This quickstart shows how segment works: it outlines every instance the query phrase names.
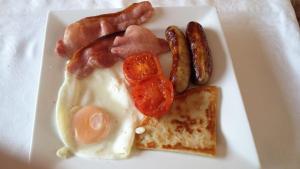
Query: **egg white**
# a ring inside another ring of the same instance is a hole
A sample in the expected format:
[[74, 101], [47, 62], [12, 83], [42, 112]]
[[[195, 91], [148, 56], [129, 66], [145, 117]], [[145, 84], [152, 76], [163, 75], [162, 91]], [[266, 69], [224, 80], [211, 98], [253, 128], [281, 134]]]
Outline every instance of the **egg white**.
[[[61, 139], [65, 146], [69, 148], [77, 156], [92, 158], [117, 159], [120, 159], [128, 157], [133, 143], [139, 112], [135, 107], [128, 92], [122, 70], [122, 63], [118, 62], [113, 66], [109, 68], [97, 69], [87, 77], [79, 80], [73, 75], [65, 71], [65, 79], [59, 91], [56, 107], [56, 126]], [[72, 122], [72, 115], [79, 109], [87, 105], [92, 105], [101, 107], [104, 110], [109, 113], [112, 123], [112, 127], [109, 136], [97, 143], [86, 145], [80, 145], [75, 142], [71, 121]]]

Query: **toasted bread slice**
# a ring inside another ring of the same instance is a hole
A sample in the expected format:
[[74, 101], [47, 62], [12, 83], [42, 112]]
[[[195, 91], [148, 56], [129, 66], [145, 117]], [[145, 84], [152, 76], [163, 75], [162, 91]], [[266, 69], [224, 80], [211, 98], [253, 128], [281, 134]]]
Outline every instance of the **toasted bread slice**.
[[201, 87], [193, 88], [180, 95], [176, 96], [170, 112], [166, 115], [159, 119], [148, 117], [143, 120], [140, 126], [146, 129], [144, 133], [140, 134], [136, 134], [135, 140], [135, 144], [137, 148], [143, 149], [162, 150], [197, 154], [209, 156], [215, 156], [216, 152], [216, 114], [219, 91], [217, 87], [211, 86], [203, 86]]

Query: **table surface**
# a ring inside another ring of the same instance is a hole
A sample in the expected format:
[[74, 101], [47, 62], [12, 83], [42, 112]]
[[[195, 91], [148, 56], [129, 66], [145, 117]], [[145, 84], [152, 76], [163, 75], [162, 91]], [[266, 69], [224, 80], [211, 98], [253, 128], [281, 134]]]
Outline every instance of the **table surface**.
[[[298, 105], [300, 101], [299, 87], [300, 83], [300, 32], [295, 13], [290, 0], [266, 0], [262, 1], [252, 0], [245, 1], [239, 0], [176, 0], [172, 1], [164, 0], [151, 0], [153, 6], [188, 6], [206, 4], [213, 5], [217, 8], [234, 65], [241, 92], [256, 145], [263, 168], [278, 169], [287, 168], [296, 169], [300, 168], [300, 123], [300, 110]], [[123, 7], [135, 1], [131, 0], [122, 1], [112, 0], [61, 1], [47, 0], [33, 0], [29, 2], [2, 1], [0, 8], [0, 94], [0, 163], [8, 168], [21, 168], [16, 166], [24, 166], [29, 156], [33, 130], [38, 88], [47, 10], [93, 9]], [[294, 7], [299, 15], [299, 3], [296, 1]]]

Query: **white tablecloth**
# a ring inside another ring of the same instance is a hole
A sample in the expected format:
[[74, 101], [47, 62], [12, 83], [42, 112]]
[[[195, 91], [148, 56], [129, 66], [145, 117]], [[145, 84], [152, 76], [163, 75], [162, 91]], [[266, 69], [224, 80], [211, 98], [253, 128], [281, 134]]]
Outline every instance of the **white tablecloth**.
[[[264, 168], [280, 169], [285, 168], [300, 168], [300, 122], [300, 37], [298, 24], [293, 9], [289, 0], [198, 0], [153, 0], [152, 5], [157, 6], [184, 6], [199, 5], [207, 3], [215, 5], [218, 11], [232, 57], [238, 80], [261, 162]], [[10, 1], [0, 0], [0, 135], [0, 163], [9, 156], [15, 158], [27, 159], [29, 155], [33, 129], [40, 71], [47, 11], [50, 10], [114, 8], [128, 6], [134, 0], [125, 0], [121, 1], [115, 0], [72, 0], [56, 1], [52, 0]]]

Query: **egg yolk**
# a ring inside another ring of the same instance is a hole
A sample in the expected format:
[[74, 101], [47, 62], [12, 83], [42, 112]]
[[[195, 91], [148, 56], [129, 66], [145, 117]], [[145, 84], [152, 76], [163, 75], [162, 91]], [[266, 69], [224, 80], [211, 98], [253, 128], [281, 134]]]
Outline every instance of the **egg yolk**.
[[103, 139], [109, 134], [111, 124], [109, 114], [104, 111], [98, 107], [94, 106], [87, 106], [82, 108], [74, 114], [72, 123], [73, 125], [74, 133], [76, 141], [81, 144], [89, 144], [101, 141]]

